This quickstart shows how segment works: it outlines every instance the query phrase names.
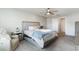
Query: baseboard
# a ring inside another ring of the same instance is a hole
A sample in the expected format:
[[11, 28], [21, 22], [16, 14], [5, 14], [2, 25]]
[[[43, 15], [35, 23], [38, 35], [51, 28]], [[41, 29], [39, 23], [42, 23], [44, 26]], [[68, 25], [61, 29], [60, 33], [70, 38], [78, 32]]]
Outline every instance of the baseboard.
[[71, 37], [75, 38], [75, 36], [67, 35], [64, 36]]

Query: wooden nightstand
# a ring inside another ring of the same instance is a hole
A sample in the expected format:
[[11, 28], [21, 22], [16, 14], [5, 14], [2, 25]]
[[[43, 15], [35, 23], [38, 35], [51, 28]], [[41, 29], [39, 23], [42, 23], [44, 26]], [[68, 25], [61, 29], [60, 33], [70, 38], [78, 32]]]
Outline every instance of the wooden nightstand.
[[13, 32], [10, 34], [14, 35], [18, 35], [20, 41], [24, 40], [22, 38], [22, 33], [18, 32]]
[[19, 45], [19, 39], [18, 35], [11, 35], [11, 50], [15, 50]]

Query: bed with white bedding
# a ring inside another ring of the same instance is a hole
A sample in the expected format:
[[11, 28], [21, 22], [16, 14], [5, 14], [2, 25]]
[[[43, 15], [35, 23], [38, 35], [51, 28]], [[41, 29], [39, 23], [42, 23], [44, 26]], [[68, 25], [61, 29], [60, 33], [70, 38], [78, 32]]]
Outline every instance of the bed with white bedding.
[[[48, 41], [53, 40], [54, 40], [55, 37], [57, 37], [57, 33], [49, 29], [41, 29], [37, 28], [41, 25], [38, 25], [38, 22], [30, 22], [26, 25], [23, 25], [26, 27], [23, 27], [23, 31], [24, 37], [25, 39], [32, 42], [41, 48], [45, 48], [44, 47], [47, 43]], [[28, 22], [23, 22], [26, 24]], [[27, 29], [26, 30], [26, 28], [27, 28]]]
[[[45, 43], [46, 42], [52, 39], [53, 41], [53, 37], [54, 39], [57, 35], [56, 32], [51, 31], [47, 31], [47, 29], [38, 29], [40, 30], [29, 31], [31, 30], [26, 30], [25, 29], [24, 34], [28, 36], [32, 39], [33, 39], [33, 41], [37, 42], [37, 43], [42, 49], [44, 47]], [[42, 30], [43, 30], [43, 31], [42, 32]]]

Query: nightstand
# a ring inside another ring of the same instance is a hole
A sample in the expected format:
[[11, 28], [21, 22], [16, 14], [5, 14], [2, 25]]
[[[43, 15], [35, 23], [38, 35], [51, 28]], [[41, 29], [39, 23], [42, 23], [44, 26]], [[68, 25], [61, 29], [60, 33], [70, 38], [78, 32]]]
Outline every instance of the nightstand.
[[22, 41], [22, 33], [18, 32], [12, 32], [11, 35], [18, 35], [20, 41]]
[[15, 50], [19, 45], [19, 39], [18, 35], [11, 35], [11, 50]]

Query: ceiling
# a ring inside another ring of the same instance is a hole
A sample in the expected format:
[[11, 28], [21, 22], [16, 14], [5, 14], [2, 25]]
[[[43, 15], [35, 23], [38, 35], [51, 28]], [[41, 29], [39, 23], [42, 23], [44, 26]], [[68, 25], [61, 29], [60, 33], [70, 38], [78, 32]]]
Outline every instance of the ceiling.
[[[74, 13], [78, 13], [79, 12], [79, 8], [51, 8], [58, 11], [57, 14], [62, 16], [66, 16]], [[44, 16], [40, 13], [43, 12], [47, 9], [45, 8], [20, 8], [17, 10], [20, 10], [34, 14], [41, 16], [41, 15]]]

